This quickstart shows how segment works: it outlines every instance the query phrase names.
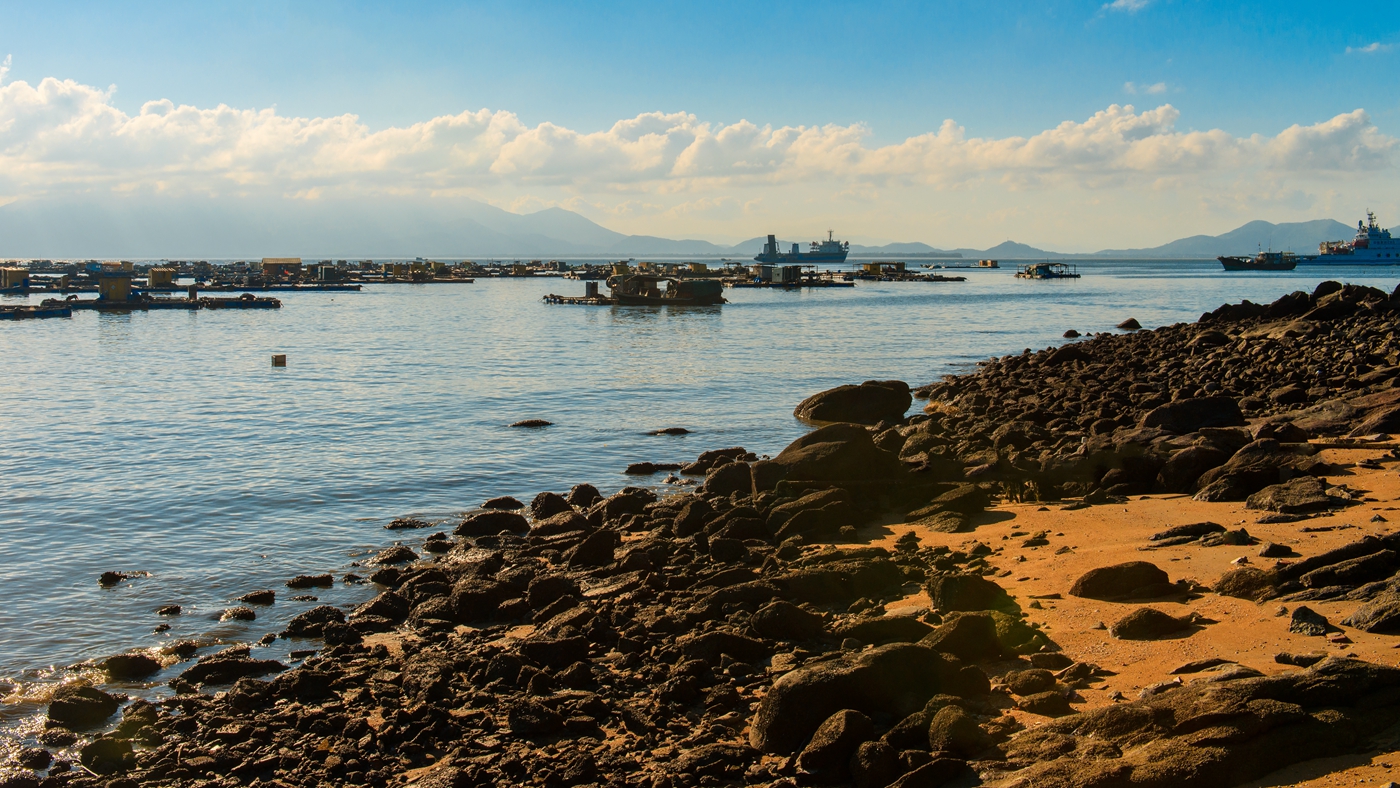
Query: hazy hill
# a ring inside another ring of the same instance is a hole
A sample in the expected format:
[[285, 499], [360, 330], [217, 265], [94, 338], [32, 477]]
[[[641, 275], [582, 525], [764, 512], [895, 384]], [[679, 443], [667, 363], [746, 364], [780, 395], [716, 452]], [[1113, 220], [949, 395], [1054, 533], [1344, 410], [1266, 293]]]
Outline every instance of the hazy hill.
[[1321, 242], [1331, 240], [1350, 240], [1355, 232], [1354, 228], [1331, 219], [1275, 224], [1264, 221], [1252, 221], [1234, 230], [1217, 236], [1197, 235], [1177, 240], [1157, 247], [1137, 249], [1106, 250], [1098, 252], [1097, 256], [1136, 258], [1210, 258], [1225, 255], [1252, 255], [1260, 249], [1315, 254]]

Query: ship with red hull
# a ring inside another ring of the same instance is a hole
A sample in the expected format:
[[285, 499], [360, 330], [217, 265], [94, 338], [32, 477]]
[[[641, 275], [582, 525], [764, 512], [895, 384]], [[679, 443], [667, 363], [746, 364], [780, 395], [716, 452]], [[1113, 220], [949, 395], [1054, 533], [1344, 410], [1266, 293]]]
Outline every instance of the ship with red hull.
[[1366, 222], [1358, 221], [1356, 236], [1350, 241], [1329, 241], [1321, 243], [1318, 255], [1300, 259], [1301, 263], [1316, 265], [1400, 265], [1400, 240], [1392, 237], [1391, 230], [1379, 227], [1373, 212], [1367, 211]]

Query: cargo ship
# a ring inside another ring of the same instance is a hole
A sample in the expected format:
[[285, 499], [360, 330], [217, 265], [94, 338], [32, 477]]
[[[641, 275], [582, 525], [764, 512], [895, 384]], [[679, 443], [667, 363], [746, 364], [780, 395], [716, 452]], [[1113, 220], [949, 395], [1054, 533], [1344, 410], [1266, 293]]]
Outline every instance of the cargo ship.
[[1367, 211], [1365, 223], [1358, 221], [1356, 234], [1352, 241], [1330, 241], [1321, 243], [1318, 256], [1305, 258], [1300, 261], [1306, 264], [1339, 265], [1400, 265], [1400, 244], [1391, 234], [1390, 230], [1379, 227], [1373, 212]]
[[1292, 270], [1296, 267], [1298, 260], [1297, 256], [1290, 252], [1260, 251], [1255, 257], [1239, 256], [1221, 256], [1217, 258], [1226, 271], [1285, 271]]
[[753, 259], [759, 263], [782, 264], [844, 263], [849, 251], [849, 242], [834, 241], [833, 231], [828, 230], [828, 241], [809, 243], [809, 251], [801, 252], [799, 244], [792, 244], [790, 252], [784, 253], [779, 250], [775, 235], [768, 235], [763, 251]]

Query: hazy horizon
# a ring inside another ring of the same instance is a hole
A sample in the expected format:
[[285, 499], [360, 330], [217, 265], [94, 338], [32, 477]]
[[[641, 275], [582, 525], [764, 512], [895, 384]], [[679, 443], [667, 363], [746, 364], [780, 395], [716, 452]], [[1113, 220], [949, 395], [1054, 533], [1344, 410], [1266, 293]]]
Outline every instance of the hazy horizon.
[[405, 12], [312, 3], [146, 13], [79, 4], [37, 10], [10, 3], [0, 58], [0, 257], [60, 255], [81, 242], [118, 250], [159, 242], [178, 255], [186, 241], [263, 247], [296, 230], [311, 248], [349, 232], [367, 249], [399, 249], [427, 227], [514, 222], [497, 214], [485, 220], [477, 202], [523, 217], [554, 206], [574, 212], [612, 233], [731, 244], [766, 233], [807, 240], [835, 233], [856, 243], [921, 242], [941, 248], [986, 249], [1009, 239], [1057, 252], [1150, 247], [1188, 236], [1222, 234], [1254, 219], [1280, 223], [1332, 218], [1350, 225], [1373, 209], [1384, 225], [1400, 224], [1400, 199], [1393, 186], [1400, 150], [1400, 102], [1392, 83], [1374, 77], [1396, 66], [1398, 13], [1381, 3], [1334, 11], [1297, 3], [1218, 8], [1156, 0], [1116, 0], [1110, 3], [1015, 4], [992, 10], [940, 4], [717, 6], [703, 13], [643, 6], [423, 5]]

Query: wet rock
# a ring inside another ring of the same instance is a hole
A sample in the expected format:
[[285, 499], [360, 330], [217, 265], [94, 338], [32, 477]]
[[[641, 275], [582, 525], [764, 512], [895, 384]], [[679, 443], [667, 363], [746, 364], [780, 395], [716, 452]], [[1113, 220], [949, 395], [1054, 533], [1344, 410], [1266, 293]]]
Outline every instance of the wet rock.
[[301, 637], [305, 638], [320, 637], [328, 623], [345, 623], [346, 618], [343, 612], [336, 608], [328, 605], [322, 605], [306, 611], [294, 617], [288, 624], [283, 634], [289, 637]]
[[852, 758], [860, 744], [874, 737], [874, 727], [869, 717], [853, 709], [844, 709], [833, 714], [819, 725], [811, 740], [798, 756], [797, 767], [818, 782], [842, 782], [849, 776], [849, 766]]
[[555, 493], [546, 491], [538, 494], [532, 501], [530, 505], [531, 517], [537, 521], [546, 519], [559, 514], [574, 511], [572, 507], [566, 498]]
[[1110, 601], [1141, 598], [1150, 598], [1170, 594], [1175, 589], [1171, 586], [1167, 573], [1149, 562], [1137, 561], [1093, 569], [1076, 580], [1070, 590], [1071, 594], [1078, 597]]
[[1046, 357], [1045, 364], [1052, 367], [1077, 362], [1092, 363], [1093, 357], [1078, 345], [1064, 345], [1054, 350]]
[[1073, 329], [1070, 329], [1065, 331], [1062, 335], [1063, 338], [1070, 339], [1078, 338], [1081, 336], [1079, 332]]
[[722, 449], [710, 450], [701, 453], [696, 461], [685, 466], [681, 469], [681, 473], [691, 475], [705, 475], [713, 468], [721, 464], [737, 461], [749, 462], [758, 459], [742, 447], [731, 447]]
[[553, 423], [542, 419], [527, 419], [512, 423], [508, 427], [517, 428], [539, 428], [553, 426]]
[[156, 614], [162, 616], [177, 616], [181, 614], [183, 608], [179, 605], [166, 605], [157, 609]]
[[412, 549], [402, 545], [396, 545], [380, 552], [372, 562], [378, 565], [391, 565], [409, 563], [417, 560], [418, 556]]
[[144, 678], [160, 671], [162, 667], [161, 662], [148, 654], [138, 652], [112, 656], [102, 661], [99, 666], [112, 680], [134, 680]]
[[454, 530], [454, 535], [472, 537], [486, 536], [504, 533], [527, 533], [530, 527], [528, 520], [522, 515], [513, 511], [496, 510], [477, 513], [466, 517]]
[[319, 575], [299, 575], [286, 582], [286, 587], [297, 590], [306, 589], [316, 587], [323, 587], [330, 588], [333, 584], [333, 577], [329, 574], [323, 574]]
[[247, 604], [254, 604], [264, 606], [274, 604], [276, 596], [274, 591], [270, 590], [259, 590], [261, 591], [250, 592], [239, 597], [237, 601]]
[[274, 660], [257, 660], [250, 657], [249, 647], [245, 646], [234, 646], [219, 652], [205, 656], [181, 674], [180, 679], [190, 684], [228, 684], [240, 678], [261, 676], [285, 670], [286, 666]]
[[874, 424], [884, 421], [897, 421], [901, 419], [912, 403], [912, 395], [908, 385], [901, 381], [867, 381], [859, 385], [845, 385], [816, 394], [802, 401], [793, 412], [797, 418], [815, 421], [848, 422], [863, 424]]
[[255, 612], [250, 608], [243, 606], [236, 606], [222, 611], [218, 617], [218, 621], [254, 621], [257, 617]]
[[580, 509], [587, 509], [603, 497], [592, 484], [580, 484], [572, 487], [566, 499], [570, 505]]
[[512, 511], [524, 508], [524, 504], [516, 498], [509, 496], [500, 496], [488, 500], [482, 504], [481, 508], [487, 510], [501, 510]]
[[116, 697], [93, 687], [78, 685], [64, 685], [55, 691], [47, 713], [48, 721], [64, 727], [75, 728], [85, 728], [103, 724], [117, 709], [120, 703]]
[[129, 741], [122, 739], [102, 737], [83, 745], [79, 752], [79, 759], [83, 766], [94, 773], [105, 775], [128, 771], [134, 763], [133, 748]]
[[1130, 318], [1116, 325], [1117, 328], [1125, 330], [1136, 330], [1141, 329], [1141, 325], [1135, 318]]
[[650, 431], [645, 434], [655, 436], [674, 436], [691, 434], [690, 430], [680, 427], [670, 427]]
[[1265, 510], [1289, 514], [1301, 513], [1326, 509], [1338, 503], [1326, 493], [1326, 486], [1320, 479], [1310, 476], [1301, 476], [1280, 484], [1268, 486], [1247, 498], [1246, 505], [1247, 509]]

